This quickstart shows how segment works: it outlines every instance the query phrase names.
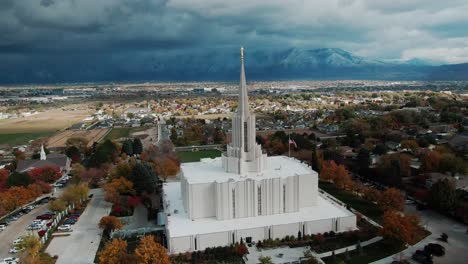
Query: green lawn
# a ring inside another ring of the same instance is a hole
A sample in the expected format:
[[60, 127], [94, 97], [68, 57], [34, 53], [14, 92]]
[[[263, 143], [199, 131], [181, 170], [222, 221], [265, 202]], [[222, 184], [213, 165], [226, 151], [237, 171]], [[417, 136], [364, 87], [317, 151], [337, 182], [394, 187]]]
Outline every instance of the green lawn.
[[211, 158], [220, 157], [222, 153], [218, 150], [201, 150], [199, 151], [194, 151], [196, 152], [188, 151], [177, 152], [177, 154], [182, 163], [189, 162], [195, 162], [200, 161], [201, 158]]
[[362, 254], [355, 250], [349, 252], [349, 260], [346, 260], [346, 257], [344, 253], [339, 255], [335, 255], [335, 260], [331, 257], [324, 258], [322, 259], [325, 263], [329, 264], [340, 263], [353, 264], [370, 263], [389, 256], [399, 252], [405, 248], [392, 246], [391, 244], [384, 240], [380, 241], [375, 243], [368, 246], [362, 248]]
[[117, 140], [121, 138], [124, 138], [129, 137], [132, 132], [134, 132], [141, 131], [147, 129], [144, 127], [133, 128], [127, 127], [120, 127], [118, 128], [112, 128], [112, 129], [103, 139], [103, 141], [108, 140], [106, 139], [113, 140]]
[[323, 182], [319, 182], [319, 187], [330, 194], [334, 196], [338, 199], [347, 204], [351, 207], [357, 210], [361, 213], [374, 220], [380, 223], [382, 219], [383, 212], [379, 209], [377, 205], [369, 201], [345, 191], [337, 188], [336, 186], [331, 183]]
[[56, 132], [50, 131], [41, 132], [22, 133], [6, 134], [0, 134], [0, 144], [9, 144], [10, 146], [14, 146], [26, 144], [31, 140], [34, 140], [43, 137], [48, 137], [55, 133]]

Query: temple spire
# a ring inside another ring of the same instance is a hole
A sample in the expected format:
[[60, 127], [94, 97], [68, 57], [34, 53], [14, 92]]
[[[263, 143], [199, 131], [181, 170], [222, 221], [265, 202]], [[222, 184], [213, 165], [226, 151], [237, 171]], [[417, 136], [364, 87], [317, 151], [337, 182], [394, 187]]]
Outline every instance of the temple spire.
[[238, 114], [244, 117], [245, 118], [248, 116], [249, 112], [248, 95], [246, 81], [244, 66], [244, 49], [245, 48], [241, 47], [240, 52], [241, 67], [240, 72], [240, 86], [239, 99]]

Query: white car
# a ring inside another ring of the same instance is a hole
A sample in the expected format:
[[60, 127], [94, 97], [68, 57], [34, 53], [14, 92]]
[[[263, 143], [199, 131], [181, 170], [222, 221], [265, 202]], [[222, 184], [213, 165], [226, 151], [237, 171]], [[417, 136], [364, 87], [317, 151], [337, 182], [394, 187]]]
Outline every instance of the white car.
[[2, 260], [4, 261], [1, 263], [10, 264], [15, 264], [19, 263], [19, 258], [13, 257], [9, 257]]
[[37, 224], [33, 224], [29, 226], [28, 226], [27, 230], [38, 230], [42, 228], [42, 226]]
[[11, 243], [14, 245], [18, 245], [22, 243], [23, 242], [23, 238], [21, 237], [20, 237], [16, 239]]
[[13, 247], [9, 250], [9, 254], [10, 253], [14, 254], [19, 252], [24, 249], [17, 247]]
[[62, 225], [57, 228], [59, 231], [71, 231], [71, 225]]
[[6, 229], [6, 225], [0, 225], [0, 231], [2, 231]]

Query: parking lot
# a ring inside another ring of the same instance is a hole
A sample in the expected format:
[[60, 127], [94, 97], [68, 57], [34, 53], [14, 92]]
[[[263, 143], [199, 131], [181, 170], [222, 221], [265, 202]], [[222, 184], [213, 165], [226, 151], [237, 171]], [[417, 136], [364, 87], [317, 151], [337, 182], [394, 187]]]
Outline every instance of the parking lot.
[[2, 259], [11, 256], [15, 256], [15, 254], [10, 254], [9, 251], [12, 241], [19, 237], [19, 236], [31, 234], [37, 234], [37, 231], [29, 231], [25, 229], [30, 225], [32, 221], [36, 219], [36, 216], [40, 215], [47, 210], [47, 204], [42, 204], [35, 208], [30, 212], [22, 216], [17, 220], [10, 223], [5, 230], [0, 232], [0, 259]]
[[57, 264], [93, 263], [97, 251], [99, 246], [102, 231], [98, 227], [98, 223], [102, 217], [108, 215], [111, 209], [111, 204], [104, 200], [104, 192], [100, 189], [94, 189], [89, 192], [94, 195], [91, 200], [75, 225], [72, 226], [72, 231], [69, 236], [58, 237], [54, 237], [46, 250], [46, 252], [53, 256], [56, 255], [58, 256]]

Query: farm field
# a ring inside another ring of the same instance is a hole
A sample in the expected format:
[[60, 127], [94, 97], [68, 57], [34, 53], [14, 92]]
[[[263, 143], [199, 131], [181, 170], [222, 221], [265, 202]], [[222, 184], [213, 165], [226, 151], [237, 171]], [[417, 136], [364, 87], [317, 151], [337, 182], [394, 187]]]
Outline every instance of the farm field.
[[71, 105], [64, 108], [60, 108], [50, 109], [31, 116], [21, 117], [14, 119], [0, 120], [0, 134], [30, 133], [45, 132], [55, 132], [68, 127], [75, 123], [82, 121], [86, 117], [93, 112], [86, 104], [82, 104], [78, 105]]
[[7, 144], [11, 146], [12, 147], [14, 146], [27, 144], [30, 140], [34, 140], [39, 138], [52, 136], [51, 135], [55, 132], [49, 131], [45, 131], [41, 132], [22, 133], [18, 133], [10, 134], [11, 133], [4, 134], [0, 134], [0, 145]]
[[107, 134], [103, 140], [118, 140], [122, 138], [125, 138], [130, 137], [131, 134], [135, 132], [138, 132], [146, 130], [148, 128], [142, 127], [135, 128], [127, 127], [115, 127], [117, 128], [112, 128], [112, 130]]
[[82, 130], [72, 131], [74, 130], [69, 130], [61, 132], [49, 138], [48, 143], [48, 148], [65, 148], [66, 142], [69, 138], [76, 138], [78, 137], [87, 139], [88, 143], [88, 147], [91, 147], [93, 143], [101, 140], [105, 136], [109, 129], [106, 128], [102, 129]]

